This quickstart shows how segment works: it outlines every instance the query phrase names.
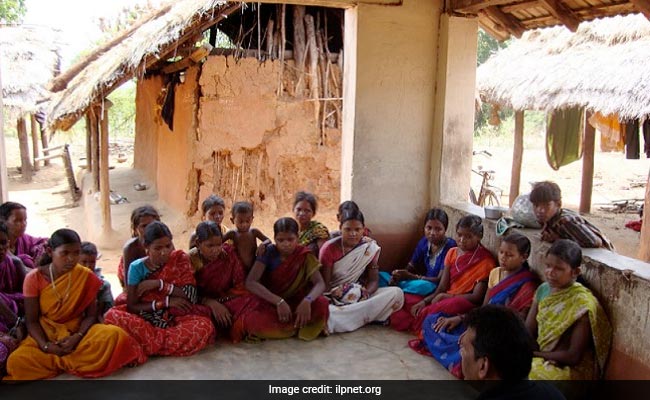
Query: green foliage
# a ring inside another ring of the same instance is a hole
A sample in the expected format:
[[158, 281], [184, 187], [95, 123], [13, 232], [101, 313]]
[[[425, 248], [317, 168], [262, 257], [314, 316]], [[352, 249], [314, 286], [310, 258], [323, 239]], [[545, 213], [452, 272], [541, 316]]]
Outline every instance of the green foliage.
[[[509, 115], [501, 119], [501, 124], [494, 126], [487, 124], [475, 131], [474, 140], [475, 148], [488, 148], [492, 146], [511, 147], [514, 142], [514, 113], [509, 111]], [[526, 111], [524, 115], [524, 148], [541, 148], [544, 141], [546, 125], [545, 112], [541, 111]]]
[[[510, 44], [509, 40], [502, 42], [500, 42], [490, 36], [480, 28], [478, 34], [477, 59], [477, 66], [479, 66], [485, 62], [491, 56], [499, 50], [505, 48]], [[486, 104], [482, 104], [481, 109], [476, 112], [474, 123], [475, 136], [478, 135], [482, 128], [486, 126], [490, 116], [490, 105]], [[500, 112], [500, 116], [501, 120], [505, 119], [512, 115], [512, 113], [507, 111], [505, 112]]]
[[0, 24], [20, 23], [22, 22], [22, 18], [25, 14], [27, 10], [25, 4], [25, 0], [0, 0]]

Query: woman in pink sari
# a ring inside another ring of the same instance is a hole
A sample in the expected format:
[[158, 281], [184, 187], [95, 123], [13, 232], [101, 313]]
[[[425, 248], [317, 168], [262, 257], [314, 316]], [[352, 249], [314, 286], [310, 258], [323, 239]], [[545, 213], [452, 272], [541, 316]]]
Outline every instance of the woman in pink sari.
[[19, 258], [27, 268], [32, 269], [36, 266], [36, 261], [45, 251], [45, 247], [47, 242], [47, 238], [38, 238], [26, 234], [27, 220], [26, 207], [19, 203], [11, 202], [5, 202], [0, 207], [0, 220], [4, 221], [8, 228], [9, 240], [9, 252]]

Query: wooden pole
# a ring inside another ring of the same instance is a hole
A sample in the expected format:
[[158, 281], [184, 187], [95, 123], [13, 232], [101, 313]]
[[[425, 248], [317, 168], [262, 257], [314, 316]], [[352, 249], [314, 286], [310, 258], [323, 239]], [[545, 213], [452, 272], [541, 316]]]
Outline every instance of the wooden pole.
[[595, 144], [595, 128], [587, 121], [591, 115], [590, 111], [585, 113], [584, 130], [584, 145], [583, 156], [582, 179], [581, 193], [579, 209], [579, 213], [589, 213], [591, 208], [594, 168]]
[[97, 120], [97, 106], [93, 106], [88, 109], [87, 115], [89, 116], [91, 154], [90, 162], [91, 160], [90, 169], [92, 176], [92, 188], [94, 192], [98, 192], [100, 190], [99, 175], [99, 136]]
[[[310, 97], [317, 100], [320, 96], [320, 89], [318, 71], [318, 50], [316, 42], [316, 34], [314, 20], [311, 15], [305, 15], [305, 28], [307, 40], [307, 52], [309, 59], [309, 80]], [[316, 101], [314, 103], [314, 120], [319, 122], [320, 110], [320, 102]]]
[[100, 132], [100, 185], [100, 201], [102, 217], [102, 225], [104, 233], [112, 231], [110, 204], [110, 193], [109, 170], [109, 153], [108, 149], [109, 141], [109, 121], [108, 114], [111, 103], [105, 98], [104, 103]]
[[3, 111], [2, 94], [2, 86], [1, 75], [0, 77], [0, 202], [3, 203], [8, 201], [8, 178], [6, 160], [6, 150], [4, 132], [4, 119], [2, 109]]
[[92, 155], [91, 138], [92, 134], [91, 125], [91, 121], [89, 116], [89, 112], [86, 112], [85, 116], [86, 132], [86, 171], [89, 172], [91, 171], [91, 163]]
[[20, 153], [21, 159], [21, 170], [22, 178], [23, 182], [32, 182], [32, 165], [30, 159], [28, 138], [27, 131], [27, 126], [25, 118], [19, 117], [17, 121], [17, 131], [19, 142]]
[[[40, 126], [40, 130], [41, 144], [43, 149], [47, 149], [49, 148], [48, 137], [45, 128], [43, 124], [39, 124]], [[51, 162], [47, 159], [43, 161], [43, 165], [45, 166], [49, 166]], [[46, 156], [50, 153], [44, 150], [42, 155]]]
[[39, 130], [37, 121], [34, 114], [30, 114], [30, 123], [32, 143], [33, 167], [34, 172], [39, 170], [38, 162], [36, 160], [39, 156]]
[[646, 186], [644, 206], [644, 211], [642, 221], [642, 227], [641, 232], [639, 249], [637, 257], [640, 261], [650, 262], [650, 172], [649, 172]]
[[519, 194], [519, 192], [521, 181], [521, 170], [523, 158], [523, 144], [524, 122], [524, 110], [519, 110], [515, 112], [515, 128], [514, 137], [513, 158], [511, 172], [511, 178], [509, 196], [509, 206], [511, 206]]

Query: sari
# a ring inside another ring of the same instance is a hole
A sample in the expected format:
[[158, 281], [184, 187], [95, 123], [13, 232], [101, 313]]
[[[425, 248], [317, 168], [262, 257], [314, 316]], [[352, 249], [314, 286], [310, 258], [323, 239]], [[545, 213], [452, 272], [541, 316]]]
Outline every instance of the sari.
[[[197, 284], [199, 298], [209, 298], [217, 300], [230, 311], [233, 321], [240, 319], [246, 311], [258, 305], [257, 297], [248, 292], [245, 287], [246, 276], [242, 262], [233, 246], [224, 243], [222, 255], [218, 259], [206, 264], [202, 261], [197, 249], [193, 248], [189, 253]], [[235, 343], [240, 341], [242, 337], [236, 337], [227, 332]], [[216, 324], [214, 328], [218, 331], [224, 329]]]
[[[459, 342], [460, 336], [465, 332], [466, 328], [463, 324], [458, 325], [453, 331], [437, 332], [432, 328], [440, 317], [452, 317], [453, 315], [443, 312], [432, 314], [425, 318], [422, 328], [423, 338], [419, 348], [421, 353], [430, 355], [436, 359], [442, 366], [446, 368], [455, 376], [462, 379], [462, 372], [460, 366], [461, 360]], [[522, 313], [531, 306], [538, 283], [538, 278], [529, 268], [527, 261], [519, 271], [501, 280], [494, 286], [488, 289], [487, 296], [487, 304], [503, 305], [518, 313]], [[500, 275], [501, 268], [495, 268], [491, 274]]]
[[[490, 272], [496, 265], [495, 259], [492, 255], [486, 248], [479, 244], [475, 250], [458, 256], [458, 248], [454, 248], [450, 249], [445, 260], [445, 268], [449, 268], [449, 288], [446, 293], [454, 295], [471, 293], [477, 283], [488, 279]], [[464, 298], [456, 296], [439, 301], [423, 308], [417, 316], [413, 318], [410, 326], [408, 327], [411, 332], [416, 333], [420, 332], [425, 318], [429, 315], [440, 312], [445, 312], [449, 314], [463, 314], [468, 312], [478, 306]]]
[[[421, 301], [428, 295], [434, 292], [438, 284], [425, 279], [416, 279], [414, 280], [401, 281], [398, 285], [404, 292], [404, 306], [399, 310], [392, 314], [390, 318], [390, 324], [393, 329], [400, 331], [407, 331], [415, 318], [410, 313], [411, 308], [417, 303]], [[450, 249], [456, 246], [456, 242], [451, 238], [445, 238], [445, 242], [435, 254], [431, 250], [431, 246], [427, 238], [423, 237], [418, 244], [412, 258], [410, 263], [420, 270], [424, 269], [424, 276], [429, 277], [437, 277], [444, 266], [444, 261]], [[387, 285], [382, 285], [382, 281], [391, 278], [387, 272], [380, 272], [380, 287]]]
[[[402, 308], [404, 299], [402, 290], [396, 287], [379, 288], [368, 298], [362, 298], [357, 302], [349, 304], [330, 304], [329, 308], [330, 316], [328, 322], [328, 333], [353, 331], [373, 321], [385, 322], [393, 312]], [[378, 259], [381, 250], [376, 241], [362, 239], [358, 245], [345, 255], [340, 244], [342, 239], [338, 237], [329, 241], [322, 246], [320, 258], [324, 268], [332, 268], [330, 287], [333, 288], [356, 283], [360, 283], [361, 278], [374, 260]]]
[[542, 284], [537, 292], [538, 302], [538, 312], [537, 316], [538, 330], [537, 341], [541, 352], [553, 351], [564, 334], [584, 315], [588, 315], [593, 345], [583, 356], [582, 360], [576, 366], [565, 366], [553, 365], [540, 357], [534, 357], [529, 378], [539, 380], [590, 380], [597, 379], [603, 374], [611, 343], [612, 329], [604, 311], [590, 290], [576, 282], [569, 287], [555, 293], [550, 293], [541, 299], [539, 297], [550, 291], [547, 283]]
[[[87, 331], [73, 352], [62, 357], [43, 352], [35, 340], [30, 336], [23, 340], [20, 345], [10, 356], [7, 364], [8, 380], [31, 380], [51, 378], [63, 372], [86, 378], [94, 378], [108, 375], [126, 365], [144, 363], [146, 358], [136, 341], [120, 328], [101, 324], [94, 324]], [[95, 300], [102, 283], [89, 269], [78, 264], [69, 272], [61, 276], [42, 290], [39, 295], [40, 317], [39, 322], [49, 342], [56, 342], [78, 332], [83, 317], [83, 311]], [[64, 297], [60, 298], [59, 290], [67, 285], [69, 289]], [[40, 274], [39, 270], [33, 270], [32, 274]]]
[[[24, 300], [22, 292], [22, 288], [25, 275], [21, 265], [15, 257], [5, 254], [5, 258], [0, 264], [0, 303], [12, 313], [19, 317], [24, 316]], [[18, 341], [9, 333], [15, 324], [15, 322], [4, 318], [0, 312], [0, 376], [3, 374], [9, 354], [17, 347]]]
[[319, 222], [315, 221], [311, 221], [307, 229], [303, 231], [299, 232], [299, 237], [298, 239], [300, 244], [309, 248], [312, 253], [318, 258], [319, 250], [317, 240], [329, 240], [330, 236], [329, 232], [326, 226]]
[[15, 249], [15, 253], [14, 255], [21, 259], [21, 260], [25, 266], [31, 269], [35, 268], [36, 264], [35, 263], [38, 258], [44, 253], [47, 243], [48, 238], [39, 238], [33, 237], [27, 234], [23, 234], [16, 239]]
[[[238, 342], [244, 339], [253, 341], [261, 339], [279, 339], [291, 337], [296, 335], [300, 339], [307, 341], [315, 339], [325, 330], [328, 317], [328, 301], [324, 296], [320, 296], [311, 302], [311, 321], [301, 328], [296, 328], [293, 321], [284, 323], [279, 321], [276, 306], [256, 296], [252, 298], [242, 298], [241, 302], [250, 302], [233, 320], [231, 335], [233, 341]], [[312, 275], [319, 272], [320, 264], [307, 247], [303, 246], [298, 246], [295, 251], [277, 266], [271, 269], [268, 262], [261, 282], [268, 290], [282, 297], [294, 313], [296, 308], [308, 294], [312, 288], [311, 281]], [[267, 247], [265, 259], [279, 262], [279, 254], [274, 245]]]
[[[149, 355], [178, 356], [189, 356], [201, 350], [214, 341], [214, 328], [210, 319], [210, 311], [208, 307], [194, 304], [188, 313], [173, 307], [166, 309], [154, 311], [143, 311], [136, 315], [129, 312], [126, 305], [122, 305], [111, 308], [105, 315], [105, 323], [118, 326], [125, 330], [139, 342], [145, 354]], [[191, 302], [196, 304], [197, 296], [195, 285], [196, 283], [188, 255], [181, 250], [175, 250], [171, 253], [169, 261], [165, 265], [149, 274], [146, 279], [160, 279], [181, 288]], [[146, 303], [165, 299], [167, 295], [157, 289], [145, 292], [138, 301]]]

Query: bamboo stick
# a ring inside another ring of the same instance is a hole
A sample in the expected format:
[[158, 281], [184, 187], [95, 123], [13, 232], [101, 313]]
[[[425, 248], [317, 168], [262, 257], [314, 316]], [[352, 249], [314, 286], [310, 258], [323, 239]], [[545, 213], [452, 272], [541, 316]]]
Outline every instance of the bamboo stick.
[[[318, 99], [320, 91], [318, 79], [318, 50], [316, 44], [316, 37], [313, 17], [310, 15], [305, 15], [305, 24], [307, 40], [307, 51], [309, 58], [309, 81], [310, 97], [313, 99]], [[314, 117], [315, 121], [319, 121], [320, 109], [320, 102], [314, 102]]]
[[273, 39], [274, 33], [274, 21], [273, 19], [269, 19], [267, 26], [266, 37], [266, 52], [269, 58], [273, 58], [273, 51], [274, 43]]
[[39, 156], [39, 142], [37, 122], [34, 114], [30, 114], [30, 126], [31, 130], [32, 148], [32, 153], [34, 162], [33, 163], [33, 169], [35, 172], [39, 170], [38, 162], [36, 160]]
[[305, 6], [293, 6], [293, 27], [294, 31], [293, 40], [293, 58], [295, 63], [295, 67], [297, 71], [297, 76], [294, 95], [302, 96], [305, 59], [306, 44], [304, 20], [305, 12]]
[[27, 127], [25, 118], [21, 117], [17, 119], [17, 133], [19, 141], [19, 145], [21, 161], [21, 173], [23, 182], [32, 182], [32, 165], [30, 159], [28, 138], [27, 135]]
[[283, 92], [284, 66], [284, 55], [286, 44], [286, 4], [281, 4], [281, 19], [280, 30], [281, 34], [280, 45], [280, 59], [279, 82], [278, 91], [277, 96], [280, 97]]
[[112, 227], [110, 205], [110, 194], [109, 171], [109, 153], [108, 149], [109, 143], [109, 121], [108, 114], [110, 106], [110, 103], [107, 99], [104, 104], [100, 131], [100, 202], [102, 214], [102, 225], [104, 233], [112, 231]]

